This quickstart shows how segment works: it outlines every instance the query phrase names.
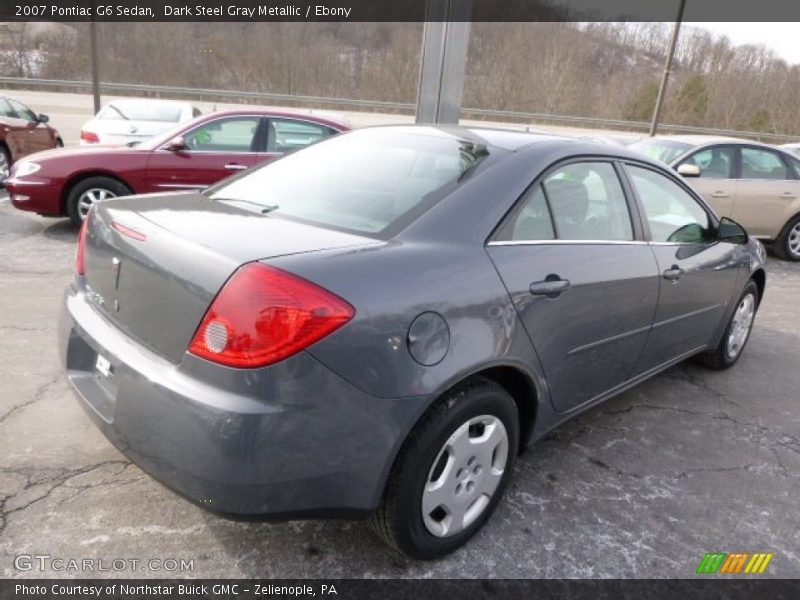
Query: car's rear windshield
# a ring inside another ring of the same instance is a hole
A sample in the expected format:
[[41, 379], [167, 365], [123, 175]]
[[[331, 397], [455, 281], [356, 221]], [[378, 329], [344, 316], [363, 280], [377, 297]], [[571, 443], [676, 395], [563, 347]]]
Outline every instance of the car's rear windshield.
[[113, 102], [106, 106], [98, 116], [100, 119], [107, 120], [155, 121], [176, 123], [180, 120], [182, 109], [180, 106], [152, 103], [126, 102]]
[[661, 140], [643, 140], [630, 145], [629, 148], [642, 153], [649, 157], [660, 161], [664, 163], [669, 164], [692, 147], [692, 145], [687, 143], [681, 142]]
[[[394, 234], [451, 192], [468, 177], [488, 162], [491, 150], [479, 140], [470, 141], [433, 129], [431, 135], [381, 130], [365, 130], [341, 135], [311, 146], [210, 189], [207, 193], [211, 199], [230, 203], [247, 210], [384, 239]], [[494, 155], [501, 151], [491, 148]]]

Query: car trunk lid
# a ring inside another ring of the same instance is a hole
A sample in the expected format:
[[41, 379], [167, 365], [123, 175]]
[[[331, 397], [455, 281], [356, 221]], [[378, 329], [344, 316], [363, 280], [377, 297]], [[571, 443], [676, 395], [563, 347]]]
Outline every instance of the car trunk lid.
[[293, 254], [382, 243], [376, 240], [250, 212], [219, 202], [209, 201], [205, 196], [190, 193], [126, 198], [97, 204], [87, 231], [85, 253], [87, 298], [106, 318], [135, 340], [173, 362], [180, 361], [213, 298], [236, 269], [248, 262]]

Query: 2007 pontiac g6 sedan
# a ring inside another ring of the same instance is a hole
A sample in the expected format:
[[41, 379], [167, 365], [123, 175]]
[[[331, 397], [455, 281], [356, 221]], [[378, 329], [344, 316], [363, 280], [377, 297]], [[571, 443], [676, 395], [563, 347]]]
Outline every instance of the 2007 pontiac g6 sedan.
[[733, 221], [718, 219], [701, 198], [668, 169], [624, 148], [518, 132], [421, 126], [373, 128], [341, 135], [230, 179], [202, 193], [176, 193], [110, 200], [95, 205], [80, 232], [76, 278], [67, 290], [60, 331], [61, 354], [80, 401], [108, 438], [144, 470], [190, 499], [221, 513], [263, 515], [274, 518], [371, 517], [378, 533], [395, 548], [415, 558], [434, 559], [459, 547], [481, 528], [500, 501], [519, 452], [561, 422], [690, 356], [719, 370], [732, 366], [743, 353], [765, 285], [764, 248]]

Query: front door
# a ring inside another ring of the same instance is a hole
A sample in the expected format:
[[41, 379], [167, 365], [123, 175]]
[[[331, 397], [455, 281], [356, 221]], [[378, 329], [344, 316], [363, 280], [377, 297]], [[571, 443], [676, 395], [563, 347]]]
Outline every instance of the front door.
[[20, 119], [10, 104], [6, 99], [0, 98], [0, 126], [4, 135], [4, 139], [10, 150], [12, 163], [28, 153], [28, 132], [25, 120]]
[[8, 99], [11, 105], [18, 117], [24, 124], [26, 143], [25, 154], [28, 154], [49, 149], [53, 147], [50, 131], [47, 126], [39, 121], [38, 116], [29, 108], [16, 100]]
[[259, 116], [228, 116], [204, 122], [184, 134], [185, 150], [167, 150], [165, 145], [153, 152], [148, 162], [147, 185], [150, 192], [202, 189], [255, 165], [258, 161], [259, 153], [263, 148], [264, 120]]
[[637, 235], [615, 165], [607, 161], [571, 162], [554, 169], [528, 191], [486, 248], [510, 294], [544, 369], [554, 407], [560, 411], [567, 411], [617, 387], [628, 379], [644, 347], [656, 307], [659, 283], [656, 262], [647, 244]]
[[650, 246], [658, 264], [660, 289], [658, 305], [651, 333], [644, 353], [635, 371], [639, 374], [707, 347], [718, 330], [737, 281], [739, 265], [737, 254], [741, 247], [731, 243], [717, 241], [715, 223], [701, 203], [676, 181], [657, 171], [645, 166], [628, 164], [625, 168], [644, 212], [644, 223], [649, 232]]

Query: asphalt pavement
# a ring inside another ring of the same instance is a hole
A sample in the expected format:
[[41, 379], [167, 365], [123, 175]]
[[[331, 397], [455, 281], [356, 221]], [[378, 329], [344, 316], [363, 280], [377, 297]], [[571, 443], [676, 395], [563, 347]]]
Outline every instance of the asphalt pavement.
[[[487, 527], [464, 548], [438, 562], [420, 563], [399, 558], [382, 545], [364, 522], [322, 521], [273, 524], [228, 521], [186, 502], [141, 472], [107, 442], [78, 405], [58, 364], [55, 329], [63, 289], [73, 276], [76, 231], [66, 219], [47, 219], [14, 210], [0, 193], [0, 577], [182, 576], [203, 577], [692, 577], [706, 551], [775, 553], [763, 577], [800, 577], [800, 310], [800, 266], [770, 258], [766, 295], [745, 354], [732, 371], [713, 372], [691, 364], [680, 365], [560, 427], [521, 457], [506, 497]], [[97, 568], [126, 565], [119, 570], [77, 572], [55, 559], [86, 559]]]

